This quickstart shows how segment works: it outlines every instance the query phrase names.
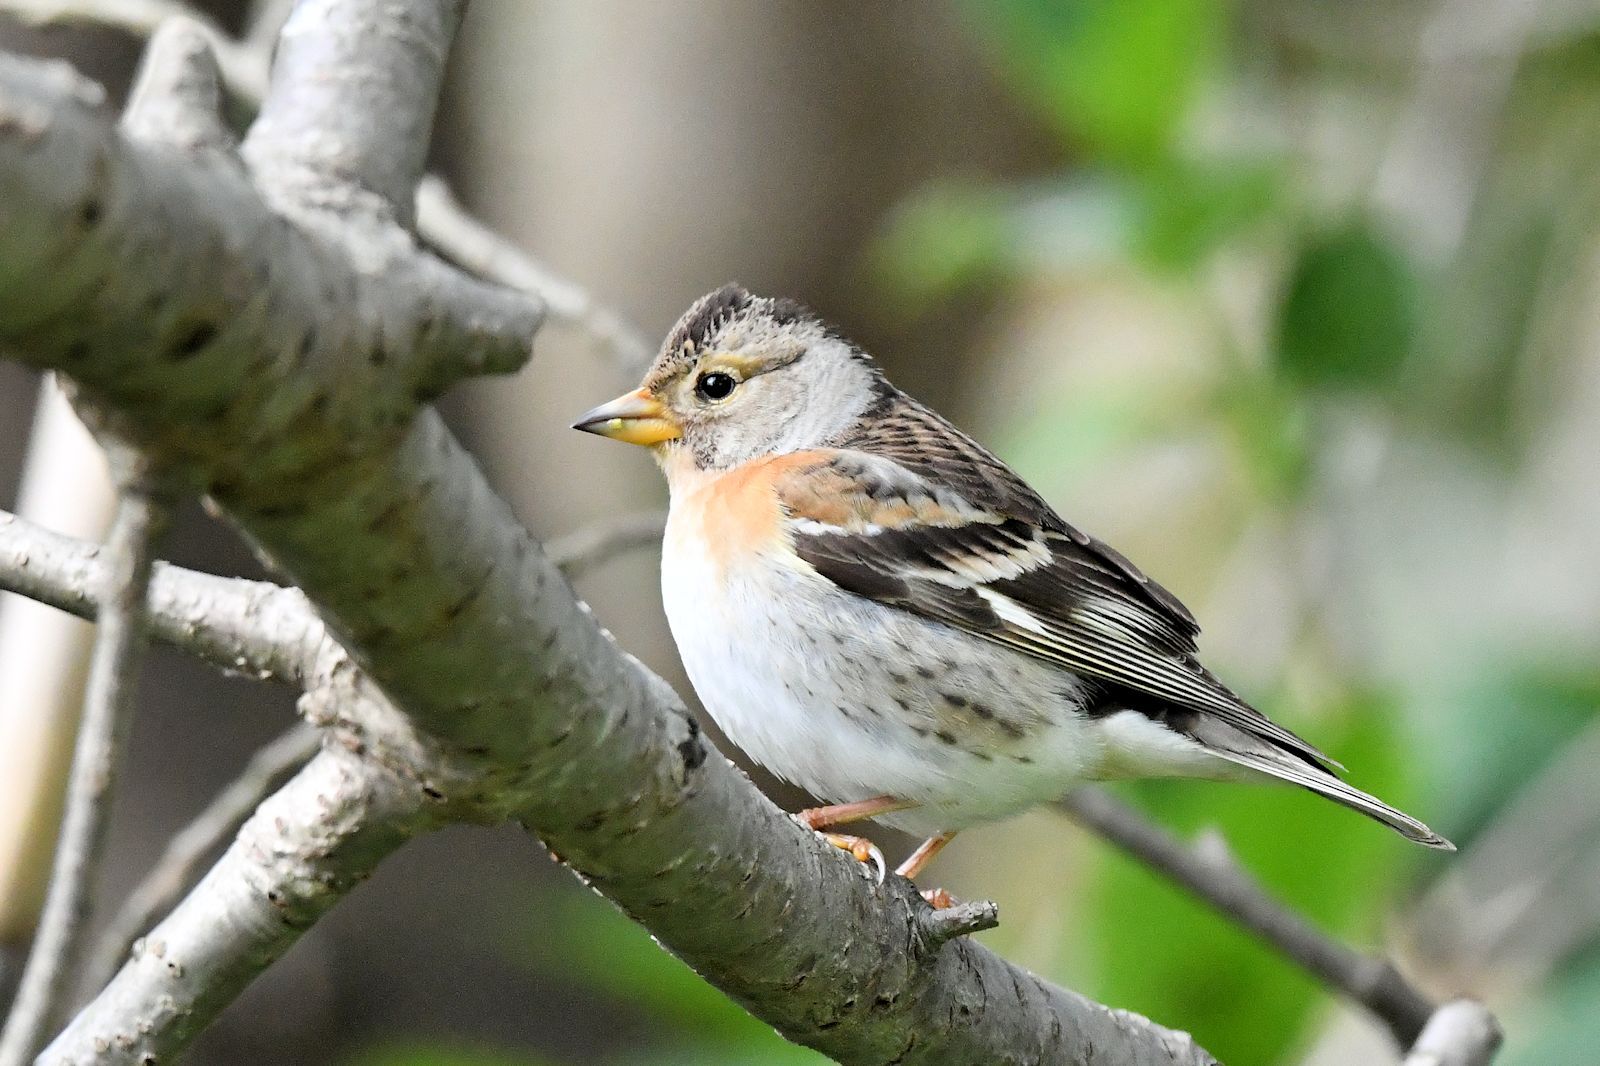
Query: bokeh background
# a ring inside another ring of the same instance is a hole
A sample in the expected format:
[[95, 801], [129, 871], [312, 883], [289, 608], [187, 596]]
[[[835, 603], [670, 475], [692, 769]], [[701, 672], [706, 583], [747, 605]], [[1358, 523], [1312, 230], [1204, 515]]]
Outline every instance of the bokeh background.
[[[657, 337], [695, 296], [729, 279], [808, 301], [877, 355], [897, 380], [991, 444], [1075, 523], [1115, 543], [1196, 609], [1208, 661], [1240, 691], [1349, 765], [1353, 781], [1413, 811], [1463, 846], [1456, 857], [1429, 854], [1340, 809], [1292, 791], [1169, 782], [1118, 789], [1183, 833], [1217, 832], [1281, 896], [1351, 943], [1390, 953], [1426, 989], [1485, 997], [1508, 1026], [1504, 1065], [1597, 1062], [1600, 1034], [1600, 113], [1600, 10], [1575, 0], [905, 0], [870, 5], [844, 0], [476, 0], [458, 44], [435, 142], [436, 164], [475, 212]], [[515, 831], [453, 830], [412, 844], [265, 975], [197, 1046], [195, 1063], [504, 1066], [814, 1063], [722, 999]], [[1005, 955], [1089, 995], [1189, 1030], [1231, 1066], [1395, 1062], [1377, 1027], [1207, 910], [1058, 817], [1044, 811], [959, 838], [933, 871], [956, 895], [997, 899], [1005, 924], [982, 938]], [[521, 376], [461, 388], [445, 407], [526, 523], [541, 536], [661, 506], [665, 492], [646, 456], [567, 431], [569, 418], [629, 382], [582, 334], [551, 328]], [[121, 899], [168, 837], [293, 717], [291, 698], [156, 650], [146, 675], [105, 898]], [[689, 694], [662, 621], [653, 553], [592, 570], [578, 588], [622, 642]], [[69, 57], [121, 98], [139, 46], [119, 33], [25, 29], [0, 17], [0, 47]], [[0, 496], [17, 485], [37, 382], [0, 362]], [[179, 525], [169, 555], [188, 566], [255, 574], [247, 549], [195, 507]], [[245, 25], [249, 5], [216, 1], [206, 10], [230, 27]]]

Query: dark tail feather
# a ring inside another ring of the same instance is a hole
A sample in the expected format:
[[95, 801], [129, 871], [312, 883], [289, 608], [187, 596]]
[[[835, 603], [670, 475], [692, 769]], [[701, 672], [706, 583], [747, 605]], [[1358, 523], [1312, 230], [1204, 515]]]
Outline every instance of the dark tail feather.
[[1270, 749], [1258, 752], [1244, 751], [1208, 744], [1214, 754], [1233, 763], [1300, 786], [1384, 824], [1410, 840], [1428, 847], [1448, 851], [1455, 851], [1455, 845], [1419, 821], [1288, 753], [1281, 753]]

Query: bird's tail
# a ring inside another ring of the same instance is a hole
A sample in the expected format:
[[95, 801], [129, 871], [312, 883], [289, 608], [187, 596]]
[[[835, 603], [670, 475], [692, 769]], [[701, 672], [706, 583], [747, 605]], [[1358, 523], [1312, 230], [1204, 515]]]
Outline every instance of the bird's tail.
[[[1454, 851], [1456, 846], [1421, 822], [1294, 755], [1277, 749], [1262, 741], [1235, 746], [1230, 744], [1208, 744], [1214, 754], [1235, 764], [1302, 787], [1382, 823], [1409, 840], [1436, 849]], [[1245, 746], [1251, 750], [1237, 750]]]

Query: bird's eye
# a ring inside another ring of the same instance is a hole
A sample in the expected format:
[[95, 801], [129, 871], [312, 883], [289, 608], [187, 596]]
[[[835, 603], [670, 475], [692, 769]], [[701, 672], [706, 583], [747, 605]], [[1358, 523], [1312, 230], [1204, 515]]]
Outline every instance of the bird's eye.
[[726, 399], [734, 390], [738, 381], [730, 374], [715, 371], [701, 374], [695, 383], [695, 392], [703, 400], [714, 402]]

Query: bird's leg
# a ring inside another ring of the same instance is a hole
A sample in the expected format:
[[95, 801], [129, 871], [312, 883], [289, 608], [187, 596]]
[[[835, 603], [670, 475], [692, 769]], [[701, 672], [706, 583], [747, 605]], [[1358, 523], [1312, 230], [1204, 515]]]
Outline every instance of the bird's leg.
[[884, 795], [870, 799], [849, 803], [809, 808], [802, 810], [793, 816], [802, 823], [813, 830], [869, 819], [879, 815], [913, 808], [916, 804]]
[[901, 876], [913, 881], [927, 865], [955, 836], [955, 832], [951, 831], [930, 837], [915, 849], [900, 865], [895, 872]]
[[[913, 881], [928, 864], [956, 835], [953, 830], [930, 837], [915, 849], [900, 865], [896, 870], [896, 874]], [[954, 905], [955, 899], [943, 888], [922, 890], [922, 897], [935, 909], [944, 909]]]
[[[828, 827], [872, 818], [878, 815], [911, 808], [917, 805], [885, 795], [858, 802], [809, 808], [798, 812], [794, 817], [803, 825], [816, 832]], [[881, 851], [871, 841], [859, 836], [835, 833], [821, 833], [825, 840], [850, 854], [859, 862], [873, 864], [877, 882], [882, 884], [887, 866]]]

